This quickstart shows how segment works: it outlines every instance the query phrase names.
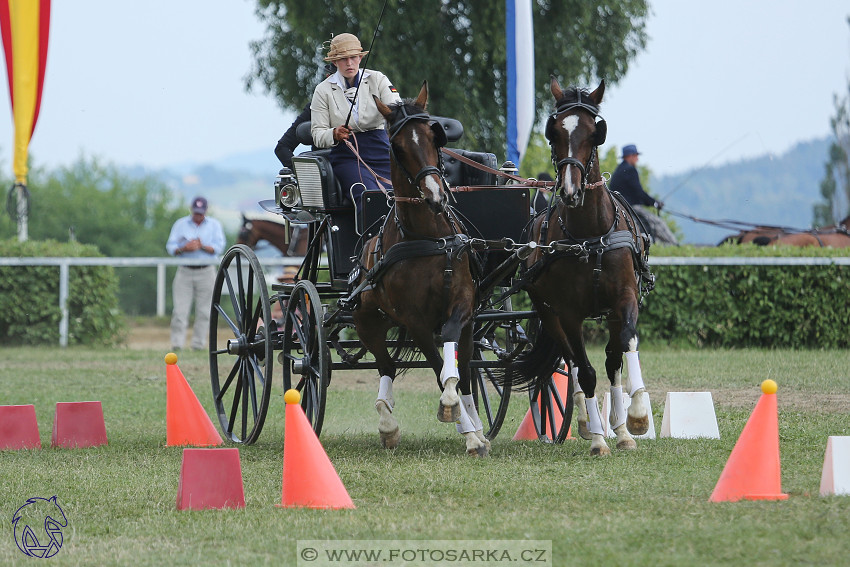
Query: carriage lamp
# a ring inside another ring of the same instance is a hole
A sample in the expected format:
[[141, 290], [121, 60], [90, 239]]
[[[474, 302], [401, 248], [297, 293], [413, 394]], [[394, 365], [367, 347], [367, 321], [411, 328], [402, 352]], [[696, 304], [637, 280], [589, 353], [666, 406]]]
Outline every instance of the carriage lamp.
[[277, 176], [275, 184], [275, 193], [277, 205], [282, 208], [293, 208], [300, 204], [300, 196], [293, 172], [287, 168], [283, 168]]

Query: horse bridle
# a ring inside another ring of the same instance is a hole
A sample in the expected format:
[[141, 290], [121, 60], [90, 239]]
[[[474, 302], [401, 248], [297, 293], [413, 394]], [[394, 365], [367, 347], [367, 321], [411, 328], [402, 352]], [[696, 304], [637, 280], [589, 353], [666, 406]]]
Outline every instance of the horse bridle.
[[[571, 165], [577, 167], [581, 175], [581, 183], [578, 198], [578, 207], [583, 204], [585, 191], [605, 185], [604, 179], [588, 185], [587, 178], [598, 152], [598, 146], [604, 143], [604, 133], [602, 140], [595, 140], [587, 162], [583, 163], [576, 158], [568, 157], [558, 160], [553, 143], [550, 139], [551, 159], [556, 171], [555, 187], [558, 188], [558, 196], [563, 202], [562, 176], [561, 171], [564, 166]], [[559, 115], [577, 108], [586, 110], [596, 119], [597, 130], [601, 129], [607, 132], [607, 126], [604, 119], [600, 116], [598, 107], [579, 101], [573, 102], [568, 102], [558, 105], [554, 113], [549, 116], [549, 124], [553, 124]], [[579, 99], [582, 94], [578, 93]], [[547, 124], [547, 133], [549, 128]]]
[[439, 149], [446, 141], [445, 133], [440, 124], [431, 122], [430, 126], [435, 135], [435, 145], [438, 156], [438, 166], [426, 165], [413, 176], [398, 158], [393, 145], [393, 141], [404, 125], [413, 120], [423, 120], [430, 123], [430, 115], [426, 112], [409, 113], [403, 104], [398, 107], [403, 117], [388, 126], [391, 157], [405, 175], [409, 184], [419, 192], [420, 197], [414, 198], [394, 196], [395, 201], [417, 204], [426, 203], [426, 197], [420, 186], [421, 180], [430, 175], [437, 175], [440, 180], [446, 194], [450, 194], [447, 182], [443, 174], [444, 169], [442, 158], [442, 153]]

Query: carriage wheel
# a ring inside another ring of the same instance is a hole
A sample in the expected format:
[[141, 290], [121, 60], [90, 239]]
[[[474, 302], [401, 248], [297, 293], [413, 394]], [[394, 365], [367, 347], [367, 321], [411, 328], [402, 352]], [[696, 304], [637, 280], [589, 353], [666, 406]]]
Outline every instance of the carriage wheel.
[[[509, 385], [503, 385], [498, 383], [494, 375], [493, 368], [471, 368], [472, 392], [485, 431], [485, 436], [491, 440], [495, 439], [503, 423], [508, 408], [511, 390]], [[481, 361], [485, 360], [484, 354], [481, 348], [476, 344], [473, 350], [472, 361]]]
[[270, 396], [273, 359], [273, 347], [270, 338], [275, 323], [271, 318], [267, 284], [261, 267], [254, 252], [248, 246], [236, 245], [229, 249], [222, 260], [216, 279], [211, 306], [210, 327], [210, 367], [213, 396], [220, 424], [226, 437], [233, 442], [248, 444], [255, 442], [261, 431], [266, 417]]
[[[562, 443], [567, 437], [572, 420], [574, 384], [566, 371], [557, 370], [555, 374], [545, 377], [538, 377], [537, 383], [533, 389], [529, 390], [530, 411], [537, 435], [540, 440], [546, 442]], [[553, 437], [552, 432], [557, 432]]]
[[284, 391], [295, 387], [301, 394], [301, 405], [316, 434], [320, 435], [325, 409], [327, 387], [330, 380], [330, 353], [323, 324], [324, 309], [315, 286], [308, 279], [297, 282], [285, 307], [283, 330], [283, 350], [280, 356], [283, 369], [283, 379]]

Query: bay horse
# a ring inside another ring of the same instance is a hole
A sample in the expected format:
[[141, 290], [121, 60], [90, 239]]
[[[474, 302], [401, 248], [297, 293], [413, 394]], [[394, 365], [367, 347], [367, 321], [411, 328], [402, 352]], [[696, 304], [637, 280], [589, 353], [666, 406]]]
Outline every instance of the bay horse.
[[[375, 358], [380, 376], [376, 409], [379, 416], [378, 428], [382, 446], [395, 449], [400, 439], [399, 425], [393, 414], [394, 402], [392, 387], [396, 374], [396, 365], [387, 348], [387, 331], [396, 326], [403, 327], [433, 369], [442, 392], [437, 414], [440, 421], [456, 423], [457, 429], [465, 438], [467, 453], [472, 456], [487, 456], [489, 448], [472, 396], [469, 363], [473, 349], [472, 328], [476, 291], [472, 273], [470, 252], [464, 245], [463, 229], [449, 206], [449, 189], [442, 173], [439, 148], [446, 143], [445, 133], [437, 123], [432, 128], [427, 110], [428, 87], [425, 81], [417, 98], [387, 106], [374, 96], [378, 109], [385, 118], [390, 139], [391, 173], [394, 203], [381, 232], [366, 242], [353, 277], [357, 304], [352, 313], [359, 339]], [[442, 343], [442, 358], [435, 339], [438, 332]]]
[[754, 228], [740, 231], [739, 233], [725, 237], [718, 245], [729, 244], [742, 244], [751, 243], [759, 245], [767, 245], [776, 241], [776, 239], [788, 233], [783, 227], [755, 226]]
[[[596, 373], [587, 357], [582, 331], [584, 320], [605, 317], [609, 333], [605, 364], [612, 401], [609, 421], [617, 437], [617, 448], [627, 450], [637, 448], [633, 436], [647, 433], [649, 421], [643, 394], [645, 390], [639, 363], [637, 323], [641, 291], [652, 289], [654, 279], [646, 263], [650, 238], [628, 205], [608, 189], [600, 173], [598, 146], [604, 142], [608, 126], [598, 113], [605, 89], [604, 79], [592, 93], [578, 88], [563, 90], [554, 75], [549, 84], [557, 109], [549, 117], [545, 131], [556, 172], [555, 199], [532, 223], [529, 240], [537, 243], [538, 247], [527, 260], [521, 275], [526, 290], [540, 317], [542, 327], [533, 347], [508, 366], [505, 375], [513, 387], [532, 390], [554, 373], [561, 357], [570, 364], [580, 435], [591, 442], [591, 455], [610, 455], [596, 396]], [[626, 414], [624, 408], [622, 371], [624, 354], [627, 362], [631, 403]]]
[[829, 226], [796, 233], [783, 235], [776, 239], [773, 244], [781, 246], [793, 246], [804, 247], [808, 246], [841, 248], [850, 247], [850, 215], [836, 225]]

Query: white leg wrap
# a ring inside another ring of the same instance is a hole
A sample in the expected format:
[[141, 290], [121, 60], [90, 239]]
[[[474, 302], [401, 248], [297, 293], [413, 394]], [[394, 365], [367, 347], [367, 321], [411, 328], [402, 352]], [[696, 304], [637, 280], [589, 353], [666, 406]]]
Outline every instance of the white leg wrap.
[[462, 404], [476, 431], [484, 429], [481, 421], [477, 410], [475, 406], [473, 395], [460, 395]]
[[464, 404], [459, 404], [460, 410], [460, 417], [456, 423], [456, 427], [458, 432], [462, 434], [471, 433], [475, 432], [476, 428], [472, 421], [469, 414], [468, 414]]
[[578, 377], [578, 367], [574, 365], [571, 369], [571, 376], [573, 381], [574, 389], [574, 394], [582, 392], [582, 390], [579, 384]]
[[625, 423], [626, 419], [626, 414], [621, 386], [612, 386], [610, 389], [611, 405], [609, 418], [609, 422], [612, 429], [616, 429]]
[[392, 389], [393, 380], [388, 376], [381, 376], [379, 386], [378, 396], [376, 402], [382, 400], [387, 404], [389, 410], [392, 411], [394, 405], [394, 401]]
[[604, 435], [604, 430], [602, 424], [599, 407], [595, 396], [591, 398], [586, 396], [585, 404], [588, 414], [588, 429], [591, 434]]
[[447, 378], [459, 378], [456, 343], [452, 342], [445, 342], [443, 346], [443, 367], [441, 373], [441, 382], [444, 386]]
[[640, 389], [645, 389], [644, 383], [642, 377], [638, 354], [638, 351], [630, 351], [625, 353], [626, 362], [628, 367], [628, 372], [630, 387], [630, 397], [633, 397], [636, 391]]

